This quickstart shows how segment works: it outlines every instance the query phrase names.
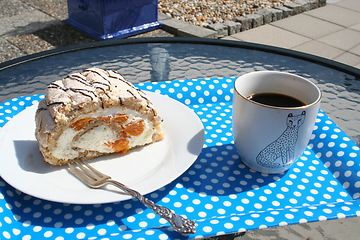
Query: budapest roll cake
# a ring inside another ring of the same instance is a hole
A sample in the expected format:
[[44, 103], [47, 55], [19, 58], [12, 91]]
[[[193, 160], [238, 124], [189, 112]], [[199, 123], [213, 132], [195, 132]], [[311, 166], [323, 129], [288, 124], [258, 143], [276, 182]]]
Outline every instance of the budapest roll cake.
[[133, 148], [153, 143], [162, 140], [164, 136], [161, 126], [162, 120], [157, 111], [144, 92], [135, 87], [120, 74], [112, 70], [107, 71], [96, 68], [89, 68], [80, 73], [70, 74], [62, 80], [53, 82], [47, 87], [46, 98], [40, 102], [36, 115], [36, 138], [45, 161], [53, 165], [63, 165], [72, 160], [81, 159], [85, 160], [116, 152], [124, 153]]

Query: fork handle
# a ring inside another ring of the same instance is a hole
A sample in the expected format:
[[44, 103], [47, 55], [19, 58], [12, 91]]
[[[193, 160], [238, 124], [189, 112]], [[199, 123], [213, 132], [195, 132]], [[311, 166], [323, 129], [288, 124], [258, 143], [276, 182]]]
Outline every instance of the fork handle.
[[170, 209], [156, 204], [152, 201], [144, 197], [142, 194], [135, 190], [130, 188], [123, 184], [114, 180], [110, 180], [112, 179], [106, 181], [106, 182], [115, 186], [125, 192], [141, 201], [143, 204], [153, 210], [156, 214], [165, 219], [169, 222], [176, 231], [182, 233], [186, 234], [195, 233], [196, 231], [196, 225], [195, 221], [188, 219], [186, 219], [183, 217], [174, 213]]

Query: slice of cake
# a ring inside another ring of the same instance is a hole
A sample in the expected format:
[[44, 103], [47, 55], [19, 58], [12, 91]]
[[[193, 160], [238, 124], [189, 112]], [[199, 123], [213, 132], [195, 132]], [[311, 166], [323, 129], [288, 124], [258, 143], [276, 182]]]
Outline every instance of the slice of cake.
[[85, 160], [116, 152], [124, 153], [133, 148], [153, 143], [164, 138], [161, 126], [161, 118], [152, 104], [144, 93], [129, 82], [120, 74], [112, 70], [107, 71], [96, 68], [89, 68], [80, 73], [70, 74], [62, 80], [53, 82], [47, 87], [46, 98], [40, 102], [36, 115], [36, 138], [45, 161], [53, 165], [62, 165], [72, 160], [79, 159]]

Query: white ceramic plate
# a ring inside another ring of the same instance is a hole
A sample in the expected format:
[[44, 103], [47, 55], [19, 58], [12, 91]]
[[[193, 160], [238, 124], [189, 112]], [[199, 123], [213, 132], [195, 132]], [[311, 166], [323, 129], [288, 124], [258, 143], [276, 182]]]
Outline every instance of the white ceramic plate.
[[[183, 104], [169, 97], [154, 93], [146, 92], [164, 120], [163, 128], [166, 135], [164, 140], [144, 147], [132, 150], [125, 154], [113, 154], [88, 161], [92, 166], [143, 194], [151, 193], [171, 182], [187, 170], [197, 158], [203, 146], [204, 136], [203, 126], [197, 115], [190, 109]], [[79, 204], [89, 204], [106, 203], [126, 200], [132, 197], [115, 192], [113, 188], [109, 190], [88, 188], [69, 172], [67, 166], [52, 166], [44, 162], [41, 154], [38, 149], [38, 144], [34, 136], [35, 124], [34, 117], [38, 105], [34, 105], [21, 112], [9, 121], [0, 131], [0, 176], [13, 187], [27, 194], [44, 199], [57, 202]]]

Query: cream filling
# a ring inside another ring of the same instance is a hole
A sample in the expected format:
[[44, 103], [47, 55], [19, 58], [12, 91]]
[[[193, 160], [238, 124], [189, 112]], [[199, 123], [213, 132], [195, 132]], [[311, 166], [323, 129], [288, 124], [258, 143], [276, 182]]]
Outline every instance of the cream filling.
[[[113, 142], [119, 139], [117, 133], [110, 128], [104, 125], [100, 125], [88, 131], [75, 141], [72, 139], [80, 132], [75, 130], [72, 128], [68, 128], [58, 137], [57, 146], [52, 151], [53, 156], [60, 159], [73, 159], [79, 157], [79, 152], [84, 152], [85, 150], [89, 150], [104, 153], [111, 153], [115, 151], [104, 143]], [[152, 142], [152, 137], [155, 131], [152, 122], [145, 120], [146, 119], [135, 115], [138, 113], [132, 110], [128, 110], [120, 114], [127, 114], [129, 118], [128, 122], [143, 120], [145, 121], [145, 129], [141, 135], [128, 137], [130, 148], [147, 144]], [[101, 109], [94, 114], [90, 114], [85, 117], [106, 117], [114, 114], [118, 114], [118, 109], [108, 109], [105, 111]]]

